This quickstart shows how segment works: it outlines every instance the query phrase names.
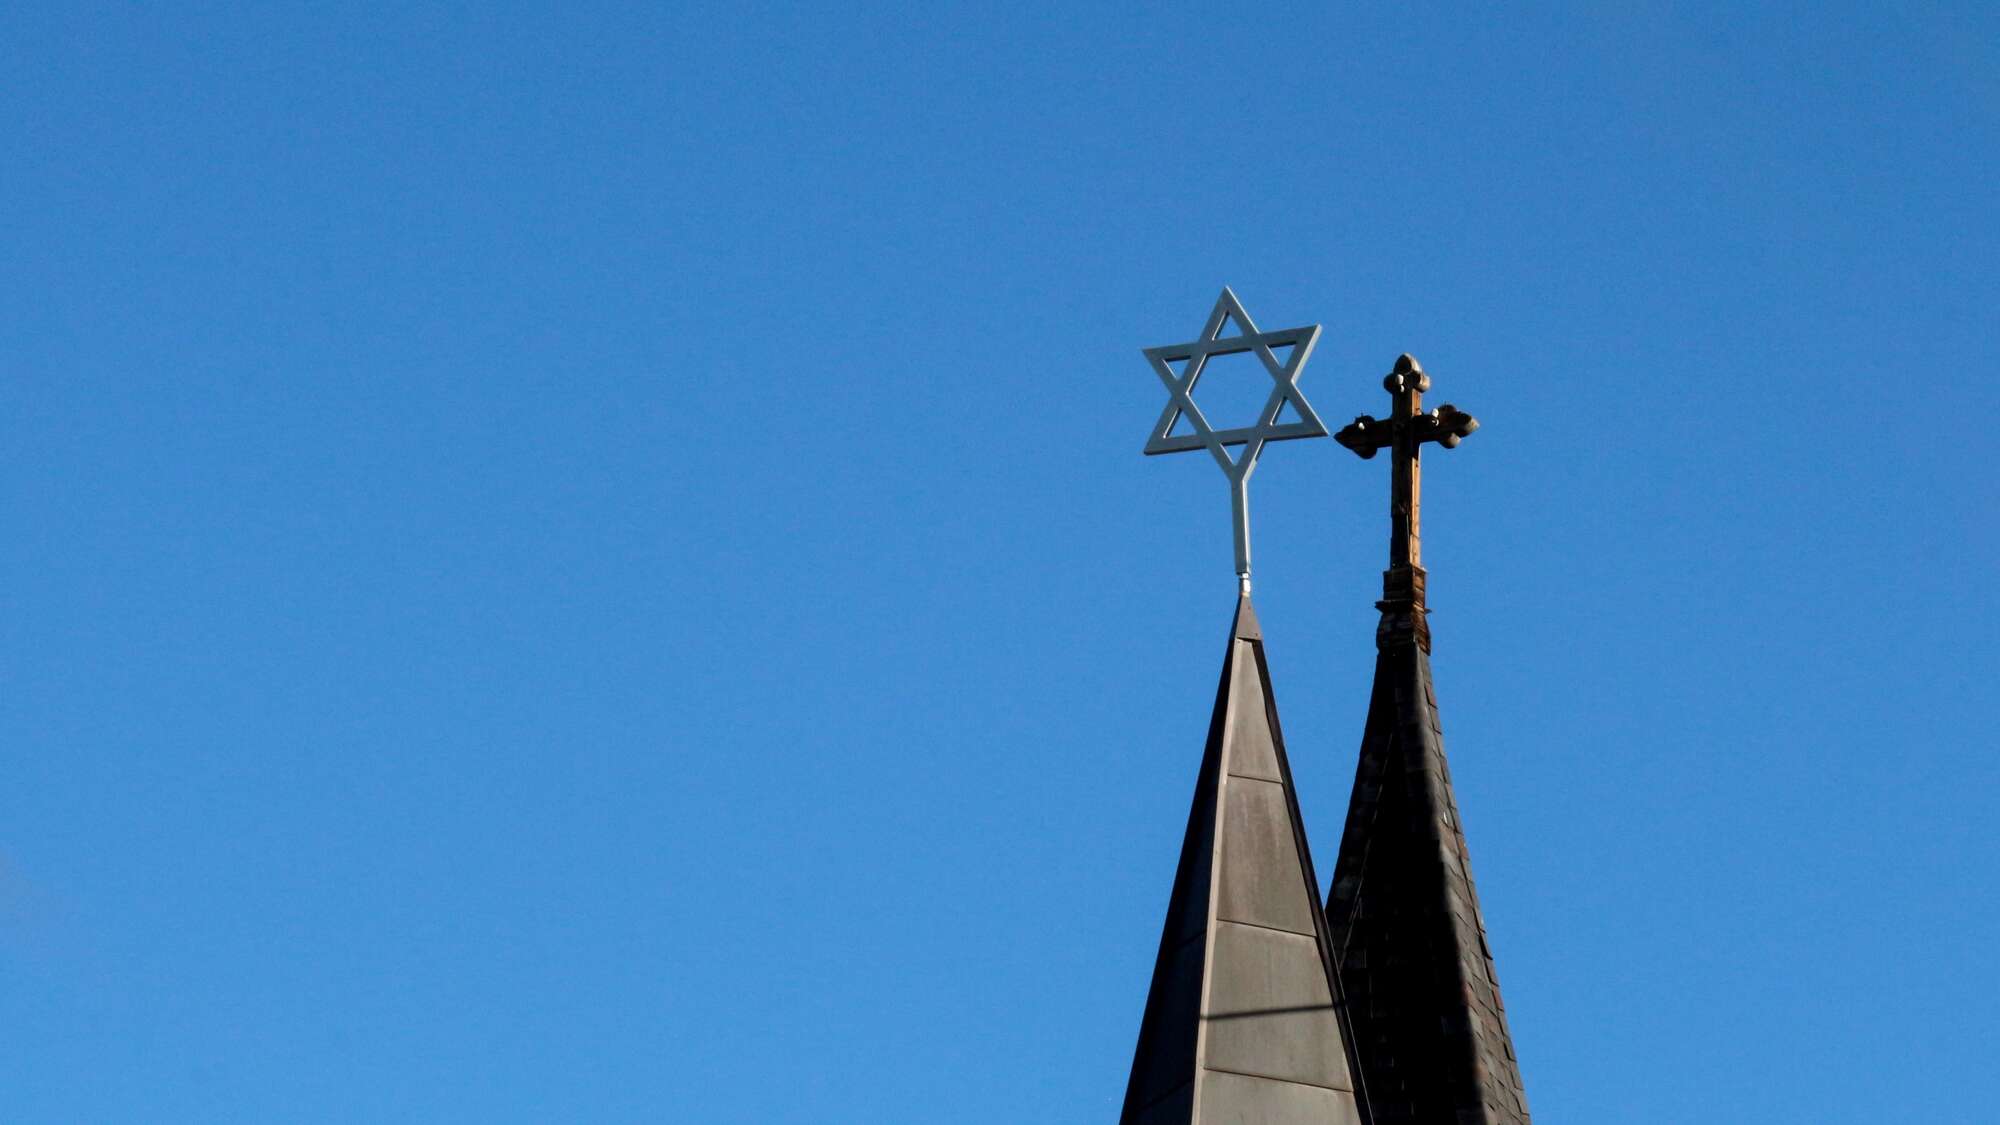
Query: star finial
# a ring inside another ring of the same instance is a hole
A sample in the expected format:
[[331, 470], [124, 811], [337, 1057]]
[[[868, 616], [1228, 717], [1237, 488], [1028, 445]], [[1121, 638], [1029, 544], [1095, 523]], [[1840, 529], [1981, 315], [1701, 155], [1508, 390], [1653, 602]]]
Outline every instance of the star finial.
[[[1197, 341], [1142, 350], [1171, 397], [1143, 452], [1149, 455], [1207, 449], [1228, 478], [1231, 486], [1236, 569], [1244, 594], [1249, 591], [1250, 555], [1248, 524], [1247, 481], [1267, 441], [1327, 436], [1327, 429], [1299, 391], [1297, 380], [1319, 336], [1320, 325], [1260, 333], [1231, 289], [1224, 287]], [[1254, 425], [1216, 429], [1194, 403], [1193, 392], [1209, 357], [1246, 352], [1255, 354], [1275, 383]], [[1170, 431], [1184, 415], [1193, 433], [1174, 437]], [[1276, 421], [1288, 402], [1299, 420], [1283, 423]], [[1228, 322], [1234, 322], [1239, 334], [1225, 338], [1220, 333]], [[1281, 361], [1273, 349], [1287, 347], [1290, 353]], [[1242, 447], [1233, 458], [1229, 447]]]

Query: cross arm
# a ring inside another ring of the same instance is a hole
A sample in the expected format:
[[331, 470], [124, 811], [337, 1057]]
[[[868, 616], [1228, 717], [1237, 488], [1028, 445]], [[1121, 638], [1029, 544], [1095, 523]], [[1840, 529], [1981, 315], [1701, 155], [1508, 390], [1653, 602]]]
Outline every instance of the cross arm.
[[1435, 441], [1447, 448], [1454, 448], [1460, 440], [1477, 430], [1479, 423], [1473, 417], [1447, 403], [1428, 413], [1418, 415], [1411, 420], [1416, 442]]
[[[1416, 415], [1408, 420], [1414, 445], [1435, 441], [1447, 448], [1453, 448], [1464, 438], [1478, 429], [1479, 423], [1473, 417], [1450, 404], [1445, 404], [1430, 412]], [[1361, 415], [1335, 435], [1336, 441], [1364, 459], [1372, 458], [1378, 450], [1393, 447], [1396, 422]]]
[[1353, 423], [1341, 429], [1335, 436], [1336, 441], [1364, 459], [1372, 458], [1378, 450], [1389, 447], [1393, 443], [1392, 422], [1363, 415], [1356, 418]]

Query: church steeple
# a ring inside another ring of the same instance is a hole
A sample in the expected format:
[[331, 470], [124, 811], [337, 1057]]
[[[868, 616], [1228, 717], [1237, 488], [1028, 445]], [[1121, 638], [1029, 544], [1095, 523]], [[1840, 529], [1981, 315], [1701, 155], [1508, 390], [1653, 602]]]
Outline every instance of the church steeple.
[[1427, 442], [1453, 447], [1478, 424], [1449, 404], [1425, 414], [1420, 401], [1430, 381], [1413, 358], [1404, 354], [1384, 382], [1394, 402], [1389, 419], [1359, 418], [1335, 438], [1364, 458], [1391, 449], [1391, 543], [1376, 638], [1378, 657], [1355, 783], [1325, 914], [1348, 1007], [1355, 1056], [1374, 1125], [1528, 1125], [1529, 1115], [1474, 884], [1444, 749], [1429, 660], [1431, 647], [1420, 544], [1421, 448]]
[[1246, 594], [1238, 603], [1121, 1117], [1121, 1125], [1221, 1125], [1227, 1123], [1358, 1125], [1363, 1121], [1339, 1001], [1339, 983], [1271, 689], [1257, 617]]

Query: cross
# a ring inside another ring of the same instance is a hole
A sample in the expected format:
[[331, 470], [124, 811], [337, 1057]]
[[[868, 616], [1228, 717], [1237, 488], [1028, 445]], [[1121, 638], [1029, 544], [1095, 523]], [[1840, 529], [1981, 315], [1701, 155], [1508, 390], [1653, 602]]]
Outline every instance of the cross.
[[[1269, 441], [1326, 436], [1328, 431], [1301, 394], [1296, 383], [1320, 333], [1317, 325], [1260, 333], [1232, 291], [1225, 286], [1197, 341], [1142, 350], [1171, 397], [1143, 452], [1148, 455], [1207, 449], [1228, 477], [1231, 489], [1236, 572], [1242, 594], [1249, 593], [1250, 558], [1247, 483], [1265, 444]], [[1215, 429], [1194, 402], [1192, 394], [1210, 356], [1254, 352], [1275, 384], [1254, 426]], [[1276, 420], [1289, 401], [1300, 420], [1281, 424]], [[1170, 432], [1183, 415], [1194, 432], [1177, 436]], [[1223, 326], [1233, 320], [1239, 334], [1221, 337]], [[1282, 362], [1272, 348], [1290, 348]], [[1233, 459], [1228, 448], [1242, 447]]]
[[1425, 414], [1422, 409], [1422, 393], [1430, 388], [1430, 380], [1413, 356], [1403, 354], [1383, 382], [1392, 397], [1392, 413], [1386, 420], [1361, 415], [1335, 435], [1336, 440], [1365, 459], [1386, 448], [1392, 450], [1390, 567], [1384, 574], [1383, 631], [1410, 634], [1428, 651], [1429, 642], [1424, 603], [1424, 571], [1421, 565], [1420, 536], [1421, 446], [1430, 441], [1451, 449], [1478, 428], [1478, 421], [1449, 403]]

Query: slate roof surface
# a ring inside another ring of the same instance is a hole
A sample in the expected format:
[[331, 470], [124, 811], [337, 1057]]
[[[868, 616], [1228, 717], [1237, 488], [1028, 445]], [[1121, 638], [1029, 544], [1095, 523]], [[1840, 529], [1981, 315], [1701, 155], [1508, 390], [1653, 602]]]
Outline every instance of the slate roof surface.
[[1347, 1003], [1353, 1045], [1374, 1125], [1528, 1125], [1529, 1115], [1478, 901], [1444, 750], [1421, 607], [1412, 614], [1408, 604], [1385, 604], [1375, 676], [1353, 792], [1326, 912]]

